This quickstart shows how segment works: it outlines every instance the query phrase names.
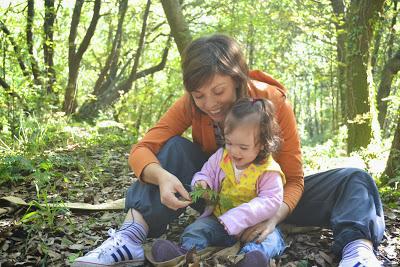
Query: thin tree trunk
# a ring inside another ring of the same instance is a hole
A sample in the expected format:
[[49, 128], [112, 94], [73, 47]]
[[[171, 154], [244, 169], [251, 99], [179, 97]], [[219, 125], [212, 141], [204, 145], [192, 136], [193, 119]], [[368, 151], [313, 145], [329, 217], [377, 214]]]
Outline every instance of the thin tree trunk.
[[[313, 121], [312, 116], [310, 116], [306, 118], [306, 129], [308, 129], [308, 131], [310, 139], [312, 139], [314, 136], [314, 132]], [[307, 114], [312, 114], [311, 107], [310, 99], [311, 97], [311, 93], [309, 88], [307, 88], [307, 93], [306, 104]]]
[[334, 82], [334, 69], [333, 64], [334, 60], [333, 57], [333, 53], [332, 51], [330, 58], [330, 85], [331, 91], [330, 89], [331, 105], [331, 123], [332, 131], [335, 132], [338, 130], [338, 119], [337, 114], [338, 116], [337, 110], [338, 110], [336, 105], [337, 101], [337, 99], [336, 98], [338, 89], [335, 87]]
[[316, 135], [319, 135], [319, 116], [317, 102], [317, 84], [314, 84], [314, 97], [313, 101], [314, 117], [314, 127]]
[[183, 15], [182, 11], [181, 6], [178, 0], [161, 0], [162, 5], [170, 27], [172, 35], [173, 36], [179, 52], [181, 54], [186, 46], [191, 42], [192, 38], [188, 25]]
[[388, 60], [393, 57], [392, 56], [393, 47], [394, 39], [396, 35], [396, 30], [395, 26], [397, 21], [397, 17], [399, 13], [399, 12], [397, 9], [398, 0], [394, 0], [393, 2], [394, 6], [393, 5], [394, 12], [391, 23], [390, 29], [390, 33], [387, 46], [388, 49], [387, 54], [387, 60]]
[[384, 129], [384, 124], [386, 116], [387, 110], [387, 101], [382, 101], [382, 99], [388, 97], [390, 93], [390, 89], [393, 77], [392, 78], [390, 73], [394, 71], [393, 75], [397, 74], [396, 67], [396, 58], [398, 53], [392, 58], [393, 45], [395, 34], [396, 34], [395, 27], [397, 20], [397, 16], [399, 11], [397, 9], [397, 1], [395, 0], [393, 8], [394, 10], [394, 14], [391, 21], [390, 30], [387, 47], [387, 54], [385, 59], [385, 63], [383, 68], [381, 76], [381, 80], [376, 97], [378, 108], [378, 119], [381, 129]]
[[347, 42], [346, 49], [346, 83], [348, 114], [348, 129], [347, 152], [350, 153], [368, 145], [371, 138], [371, 122], [369, 98], [369, 89], [367, 71], [370, 60], [369, 50], [370, 46], [375, 18], [382, 9], [384, 0], [377, 0], [372, 2], [365, 0], [359, 1], [352, 1], [348, 12], [346, 15]]
[[371, 63], [372, 73], [374, 76], [375, 78], [377, 71], [377, 66], [376, 64], [380, 49], [381, 46], [380, 45], [382, 41], [382, 36], [384, 32], [384, 30], [383, 32], [380, 26], [383, 24], [382, 19], [378, 22], [378, 26], [375, 33], [376, 35], [373, 47], [373, 51], [371, 55]]
[[8, 83], [0, 77], [0, 85], [5, 89], [9, 89], [10, 87]]
[[72, 17], [69, 38], [69, 51], [68, 58], [69, 74], [67, 87], [65, 93], [63, 107], [63, 111], [67, 114], [71, 114], [75, 112], [77, 105], [77, 101], [76, 97], [77, 93], [77, 79], [79, 75], [79, 68], [83, 55], [87, 49], [94, 34], [100, 15], [101, 0], [95, 0], [93, 9], [93, 13], [91, 21], [87, 31], [82, 41], [77, 50], [76, 51], [76, 46], [75, 41], [77, 33], [77, 28], [79, 24], [81, 11], [84, 0], [77, 0], [74, 9]]
[[248, 35], [247, 39], [248, 39], [247, 43], [248, 59], [248, 63], [249, 69], [252, 69], [254, 64], [254, 50], [255, 30], [253, 24], [254, 23], [249, 23], [248, 31]]
[[381, 129], [384, 129], [384, 124], [387, 112], [388, 102], [383, 100], [385, 98], [389, 96], [390, 94], [392, 83], [394, 77], [400, 70], [400, 49], [394, 57], [389, 60], [385, 65], [382, 72], [381, 76], [381, 80], [378, 89], [377, 97], [378, 113], [378, 119], [380, 126], [381, 124]]
[[22, 72], [24, 76], [30, 80], [31, 79], [31, 75], [29, 71], [27, 69], [24, 62], [22, 52], [21, 54], [21, 50], [10, 33], [10, 32], [4, 23], [0, 20], [0, 28], [5, 34], [8, 38], [12, 46], [14, 51], [17, 58], [18, 63]]
[[111, 51], [108, 56], [105, 64], [101, 71], [97, 80], [94, 87], [94, 95], [99, 95], [106, 90], [111, 83], [111, 80], [115, 80], [120, 53], [121, 41], [123, 30], [123, 24], [125, 16], [127, 9], [127, 0], [121, 0], [119, 6], [118, 20], [118, 24], [117, 29], [114, 36], [112, 44]]
[[[345, 13], [345, 6], [343, 0], [331, 0], [332, 7], [336, 18], [335, 26], [336, 30], [337, 46], [336, 44], [338, 70], [337, 68], [337, 85], [339, 98], [337, 100], [340, 106], [340, 117], [342, 123], [346, 123], [348, 116], [347, 112], [346, 97], [346, 82], [345, 78], [346, 74], [345, 62], [346, 58], [345, 49], [345, 39], [346, 41], [345, 26], [344, 28], [345, 23], [344, 19]], [[337, 110], [337, 111], [339, 115], [339, 110]]]
[[145, 70], [139, 72], [137, 71], [141, 54], [143, 49], [145, 36], [151, 1], [148, 0], [146, 6], [143, 18], [142, 30], [140, 36], [138, 43], [138, 47], [136, 51], [134, 62], [129, 77], [118, 85], [112, 84], [102, 93], [98, 96], [96, 100], [91, 100], [83, 104], [78, 113], [77, 118], [81, 119], [90, 120], [97, 116], [98, 112], [103, 109], [113, 104], [120, 98], [121, 92], [125, 93], [129, 91], [132, 87], [133, 82], [138, 79], [156, 72], [162, 70], [165, 66], [169, 50], [170, 38], [168, 38], [167, 44], [164, 50], [161, 61], [158, 65], [149, 68]]
[[[255, 47], [254, 49], [255, 33], [255, 29], [252, 21], [251, 21], [248, 26], [247, 39], [247, 47], [248, 61], [248, 65], [249, 69], [252, 69], [254, 64], [254, 53]], [[250, 13], [251, 12], [249, 20], [250, 19], [251, 20], [257, 17], [255, 14], [254, 9], [251, 9]], [[251, 0], [249, 4], [252, 7], [256, 6], [255, 5], [254, 0]]]
[[26, 39], [28, 50], [29, 56], [29, 60], [31, 64], [32, 72], [34, 79], [34, 84], [37, 85], [41, 85], [40, 77], [40, 73], [37, 61], [33, 53], [33, 34], [32, 29], [35, 11], [34, 6], [34, 0], [28, 0], [27, 16], [26, 33]]
[[56, 73], [54, 67], [54, 46], [55, 44], [53, 38], [54, 28], [53, 30], [54, 23], [56, 16], [56, 11], [54, 5], [54, 0], [45, 0], [44, 4], [45, 6], [45, 15], [43, 27], [44, 27], [44, 41], [43, 45], [44, 61], [46, 76], [46, 90], [48, 94], [52, 94], [54, 91], [53, 87], [56, 81]]
[[385, 184], [389, 183], [390, 180], [400, 174], [400, 113], [398, 112], [397, 126], [396, 127], [395, 134], [393, 139], [391, 148], [389, 156], [384, 174], [381, 178], [382, 183]]

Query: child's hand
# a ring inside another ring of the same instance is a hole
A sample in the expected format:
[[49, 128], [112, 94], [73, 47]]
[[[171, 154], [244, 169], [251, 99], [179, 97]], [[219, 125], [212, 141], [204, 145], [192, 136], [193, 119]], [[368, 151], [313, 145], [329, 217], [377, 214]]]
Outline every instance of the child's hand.
[[208, 188], [208, 184], [204, 181], [202, 180], [200, 180], [195, 183], [195, 188], [198, 187], [202, 187], [200, 188], [206, 189]]
[[[210, 189], [210, 188], [206, 182], [202, 180], [200, 180], [195, 183], [195, 188], [199, 188], [206, 189], [204, 190]], [[211, 199], [210, 198], [210, 197], [208, 193], [209, 192], [204, 192], [201, 197], [207, 200]]]

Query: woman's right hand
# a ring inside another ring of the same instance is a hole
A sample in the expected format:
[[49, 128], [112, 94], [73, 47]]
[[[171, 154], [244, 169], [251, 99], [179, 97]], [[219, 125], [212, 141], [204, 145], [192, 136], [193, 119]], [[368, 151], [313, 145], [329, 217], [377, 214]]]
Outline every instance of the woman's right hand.
[[[151, 163], [144, 168], [142, 175], [142, 181], [153, 184], [159, 186], [161, 203], [171, 209], [176, 210], [180, 208], [184, 208], [191, 204], [191, 197], [178, 178], [166, 170], [162, 168], [159, 164], [155, 163]], [[176, 193], [178, 193], [182, 198], [178, 198]]]
[[[192, 203], [191, 198], [189, 194], [177, 177], [169, 173], [163, 177], [159, 180], [159, 184], [160, 196], [161, 203], [171, 209], [176, 210], [180, 208], [184, 208], [188, 206]], [[182, 198], [178, 198], [176, 195], [177, 192]]]

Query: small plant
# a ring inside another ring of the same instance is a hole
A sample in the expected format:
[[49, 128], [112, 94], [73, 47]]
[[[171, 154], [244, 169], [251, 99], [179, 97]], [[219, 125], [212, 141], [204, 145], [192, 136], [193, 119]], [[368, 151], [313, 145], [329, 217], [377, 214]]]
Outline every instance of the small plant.
[[205, 199], [207, 205], [216, 206], [218, 203], [222, 209], [227, 210], [234, 208], [234, 207], [233, 203], [231, 199], [209, 188], [204, 189], [200, 186], [196, 186], [192, 192], [191, 191], [190, 195], [192, 198], [193, 202], [196, 202], [201, 198]]
[[207, 204], [215, 205], [218, 203], [219, 197], [217, 196], [219, 196], [218, 192], [215, 191], [209, 188], [207, 188], [205, 189], [200, 186], [196, 186], [192, 192], [190, 192], [190, 196], [192, 197], [193, 202], [197, 202], [200, 198], [202, 198], [206, 200]]

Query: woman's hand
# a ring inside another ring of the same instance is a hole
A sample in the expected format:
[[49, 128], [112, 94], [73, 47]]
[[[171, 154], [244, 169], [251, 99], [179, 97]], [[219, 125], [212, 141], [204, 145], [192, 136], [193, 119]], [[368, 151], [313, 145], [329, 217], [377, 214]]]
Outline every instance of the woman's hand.
[[240, 237], [241, 241], [246, 243], [254, 241], [254, 242], [259, 243], [263, 242], [269, 234], [273, 232], [276, 226], [276, 223], [271, 219], [264, 221], [246, 229], [242, 234]]
[[[189, 194], [184, 187], [177, 177], [169, 173], [163, 177], [159, 181], [160, 197], [161, 203], [171, 209], [176, 210], [180, 208], [184, 208], [191, 204], [191, 199]], [[182, 198], [178, 198], [176, 195], [177, 192]]]
[[[171, 209], [176, 210], [180, 208], [184, 208], [191, 204], [191, 199], [189, 194], [184, 187], [177, 177], [161, 167], [158, 163], [151, 163], [145, 167], [142, 173], [142, 181], [153, 184], [159, 186], [161, 203]], [[178, 198], [176, 194], [177, 192], [182, 198]], [[183, 198], [183, 200], [180, 199]]]
[[273, 232], [277, 225], [279, 223], [285, 219], [288, 216], [289, 212], [289, 208], [287, 204], [286, 203], [282, 203], [282, 204], [275, 215], [271, 218], [255, 225], [246, 229], [240, 236], [240, 240], [247, 243], [248, 242], [255, 241], [253, 242], [259, 243], [263, 242], [269, 234]]

